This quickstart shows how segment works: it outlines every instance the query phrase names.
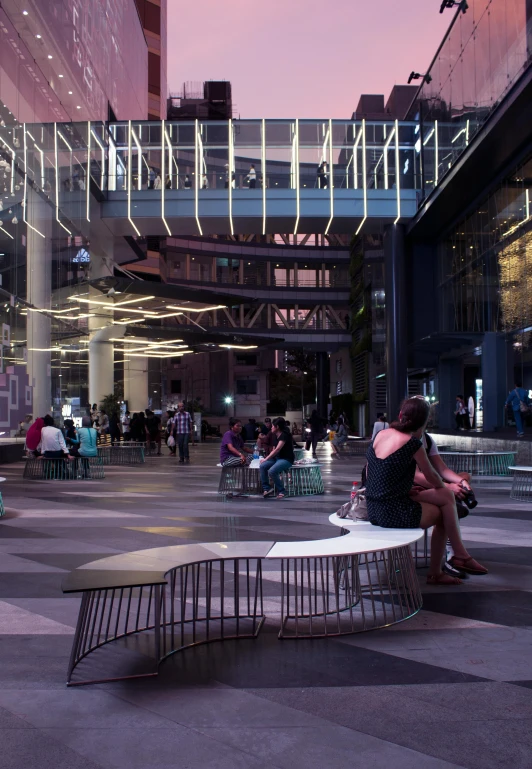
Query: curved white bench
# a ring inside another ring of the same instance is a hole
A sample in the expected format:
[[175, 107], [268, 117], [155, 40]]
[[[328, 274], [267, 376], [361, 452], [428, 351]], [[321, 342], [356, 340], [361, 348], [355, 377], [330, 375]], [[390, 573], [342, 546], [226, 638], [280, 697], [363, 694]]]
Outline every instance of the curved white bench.
[[[67, 675], [67, 685], [107, 681], [157, 674], [160, 663], [171, 654], [196, 644], [232, 638], [255, 638], [265, 620], [262, 583], [263, 562], [280, 561], [281, 617], [279, 638], [315, 638], [377, 629], [409, 618], [421, 608], [422, 602], [410, 546], [423, 536], [422, 529], [381, 529], [370, 524], [357, 523], [343, 536], [304, 542], [228, 542], [168, 546], [115, 555], [86, 564], [71, 572], [62, 583], [65, 593], [82, 592], [82, 599]], [[81, 661], [98, 648], [144, 631], [150, 639], [154, 661], [149, 672], [110, 677], [99, 673], [89, 680], [72, 680], [74, 671]]]

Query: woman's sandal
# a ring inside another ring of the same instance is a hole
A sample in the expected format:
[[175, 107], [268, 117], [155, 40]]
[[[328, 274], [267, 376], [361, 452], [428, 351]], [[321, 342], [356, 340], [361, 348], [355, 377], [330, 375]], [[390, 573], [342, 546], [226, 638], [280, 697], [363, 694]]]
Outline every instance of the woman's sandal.
[[453, 556], [449, 563], [455, 568], [468, 574], [477, 575], [484, 575], [488, 573], [488, 569], [483, 566], [472, 557], [464, 559]]
[[443, 573], [437, 575], [427, 575], [427, 584], [432, 585], [458, 585], [463, 584], [462, 580]]

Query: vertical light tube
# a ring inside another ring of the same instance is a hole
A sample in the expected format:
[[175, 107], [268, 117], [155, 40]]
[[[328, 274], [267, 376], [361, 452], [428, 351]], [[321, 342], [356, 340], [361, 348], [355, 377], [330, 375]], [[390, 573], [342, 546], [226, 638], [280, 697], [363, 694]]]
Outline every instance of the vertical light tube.
[[59, 176], [58, 153], [57, 128], [57, 123], [54, 123], [54, 142], [55, 164], [55, 200], [56, 220], [59, 225], [68, 232], [69, 235], [72, 235], [71, 231], [66, 228], [62, 223], [59, 218]]
[[128, 122], [128, 156], [127, 179], [127, 209], [128, 219], [139, 238], [141, 234], [131, 218], [131, 194], [132, 172], [132, 145], [131, 141], [132, 137], [132, 123], [130, 119]]
[[400, 175], [400, 164], [399, 141], [399, 123], [396, 118], [395, 125], [395, 157], [396, 179], [397, 208], [397, 216], [394, 223], [395, 225], [399, 222], [401, 215], [401, 198]]
[[87, 157], [86, 186], [86, 220], [90, 223], [90, 176], [91, 154], [91, 123], [92, 122], [88, 121], [87, 126]]
[[[357, 137], [353, 146], [354, 176], [354, 189], [358, 189], [358, 159], [357, 155], [358, 145], [362, 136], [362, 126]], [[355, 135], [356, 133], [356, 123], [355, 125]]]
[[294, 162], [296, 198], [296, 220], [293, 234], [296, 235], [299, 223], [300, 215], [300, 185], [299, 162], [299, 121], [296, 117], [295, 122], [295, 133], [293, 146], [294, 148]]
[[229, 218], [231, 235], [234, 235], [232, 212], [233, 195], [232, 194], [234, 159], [233, 130], [233, 123], [232, 119], [228, 119], [228, 143], [229, 165], [229, 177], [228, 181], [229, 201]]
[[199, 156], [199, 122], [197, 118], [195, 121], [195, 135], [194, 156], [195, 182], [194, 186], [195, 198], [195, 216], [200, 236], [203, 234], [199, 218], [199, 193], [200, 175], [199, 171], [200, 167]]
[[23, 221], [28, 227], [36, 232], [43, 238], [45, 238], [44, 234], [34, 227], [27, 221], [26, 214], [28, 204], [27, 191], [27, 178], [28, 174], [27, 159], [27, 148], [26, 129], [26, 125], [24, 122], [23, 127], [24, 151], [24, 167], [25, 171], [24, 176], [24, 189], [23, 198], [24, 202], [23, 211]]
[[362, 119], [361, 131], [362, 141], [362, 157], [363, 179], [363, 197], [364, 215], [360, 224], [354, 235], [358, 235], [362, 228], [367, 218], [367, 183], [366, 174], [367, 170], [366, 149], [365, 124], [365, 119]]
[[266, 203], [267, 199], [266, 194], [266, 123], [265, 119], [262, 119], [261, 138], [261, 152], [262, 174], [262, 196], [263, 218], [263, 235], [266, 235], [266, 219], [267, 215], [266, 210]]
[[329, 177], [330, 199], [330, 218], [326, 228], [324, 234], [328, 234], [330, 227], [334, 217], [334, 172], [333, 149], [332, 119], [329, 119]]
[[165, 121], [164, 118], [161, 122], [161, 137], [162, 141], [161, 152], [161, 213], [162, 219], [168, 234], [171, 238], [172, 234], [165, 217], [165, 180], [166, 176], [165, 171], [165, 155], [166, 133]]
[[436, 120], [434, 121], [435, 151], [435, 157], [434, 180], [434, 186], [438, 185], [439, 165], [439, 153], [438, 130], [438, 121]]

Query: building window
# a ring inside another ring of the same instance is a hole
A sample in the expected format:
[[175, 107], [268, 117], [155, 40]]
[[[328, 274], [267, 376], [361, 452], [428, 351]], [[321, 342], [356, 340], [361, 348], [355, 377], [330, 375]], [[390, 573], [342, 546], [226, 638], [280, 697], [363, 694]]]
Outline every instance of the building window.
[[238, 365], [257, 366], [257, 355], [240, 354], [236, 354], [236, 364]]
[[258, 379], [242, 379], [240, 380], [236, 380], [236, 391], [237, 395], [246, 395], [251, 394], [255, 395], [258, 391]]
[[336, 373], [338, 374], [342, 372], [342, 359], [340, 358], [336, 360]]
[[336, 382], [336, 395], [338, 395], [342, 394], [342, 382], [341, 380]]
[[181, 392], [181, 380], [172, 379], [171, 382], [171, 394], [180, 394]]

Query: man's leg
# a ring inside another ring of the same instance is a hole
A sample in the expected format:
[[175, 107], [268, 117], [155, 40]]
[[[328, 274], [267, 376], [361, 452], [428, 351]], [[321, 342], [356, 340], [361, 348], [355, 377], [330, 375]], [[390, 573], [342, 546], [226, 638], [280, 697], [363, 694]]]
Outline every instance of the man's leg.
[[275, 460], [266, 460], [260, 464], [260, 474], [262, 485], [264, 491], [269, 491], [270, 487], [268, 472], [271, 467], [275, 464]]
[[179, 462], [182, 463], [184, 462], [184, 456], [185, 458], [184, 449], [184, 442], [185, 434], [178, 434], [177, 437], [177, 441], [179, 452]]
[[189, 462], [189, 435], [188, 433], [184, 435], [183, 448], [185, 461]]
[[285, 471], [289, 470], [291, 468], [291, 464], [288, 460], [282, 459], [278, 459], [269, 470], [269, 474], [273, 481], [276, 490], [278, 494], [285, 494], [286, 492], [281, 480], [280, 474]]
[[522, 436], [523, 432], [523, 422], [521, 412], [520, 410], [514, 410], [514, 419], [516, 424], [517, 434]]

